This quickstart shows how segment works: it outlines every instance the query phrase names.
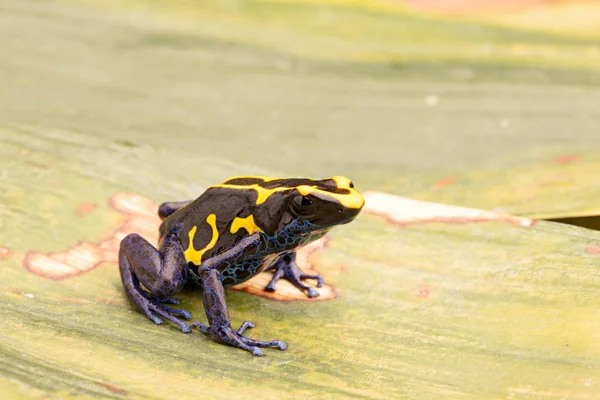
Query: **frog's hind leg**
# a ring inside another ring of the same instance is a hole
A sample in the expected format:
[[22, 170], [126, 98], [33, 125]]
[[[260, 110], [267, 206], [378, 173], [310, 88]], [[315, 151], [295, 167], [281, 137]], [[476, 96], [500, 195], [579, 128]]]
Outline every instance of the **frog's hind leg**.
[[317, 287], [322, 287], [324, 283], [322, 276], [320, 274], [316, 275], [309, 275], [304, 273], [296, 264], [296, 253], [292, 252], [281, 257], [274, 266], [270, 267], [268, 270], [275, 269], [274, 276], [265, 288], [266, 291], [272, 292], [276, 291], [276, 283], [279, 279], [284, 278], [286, 279], [299, 289], [306, 292], [309, 298], [314, 298], [319, 296], [319, 292], [315, 289], [304, 284], [301, 280], [311, 279], [317, 281]]
[[173, 315], [187, 319], [191, 319], [192, 315], [187, 311], [170, 308], [159, 303], [165, 303], [178, 304], [177, 299], [168, 298], [182, 289], [187, 279], [188, 267], [183, 254], [183, 249], [177, 236], [181, 228], [181, 224], [175, 224], [165, 238], [159, 250], [158, 250], [138, 234], [130, 234], [122, 240], [119, 253], [119, 259], [120, 273], [127, 295], [147, 317], [157, 324], [161, 324], [162, 320], [158, 316], [165, 318], [175, 323], [186, 333], [191, 331], [188, 325]]
[[172, 214], [176, 211], [186, 206], [193, 201], [191, 200], [187, 201], [175, 202], [167, 202], [163, 203], [159, 206], [158, 213], [159, 216], [161, 220], [163, 220]]

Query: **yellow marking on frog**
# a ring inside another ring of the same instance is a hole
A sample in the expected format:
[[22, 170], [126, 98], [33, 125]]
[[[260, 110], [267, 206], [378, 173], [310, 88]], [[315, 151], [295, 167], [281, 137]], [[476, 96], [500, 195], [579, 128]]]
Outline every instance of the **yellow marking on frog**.
[[347, 208], [356, 209], [363, 207], [364, 203], [364, 199], [362, 195], [357, 191], [353, 189], [347, 188], [351, 193], [345, 194], [334, 193], [319, 189], [315, 186], [310, 186], [302, 185], [297, 187], [298, 192], [302, 195], [305, 196], [312, 194], [318, 197], [322, 196], [332, 198]]
[[315, 186], [302, 185], [297, 187], [299, 193], [304, 196], [311, 194], [318, 196], [324, 196], [332, 198], [347, 208], [356, 209], [363, 207], [364, 203], [364, 198], [355, 188], [350, 187], [351, 181], [349, 178], [342, 176], [337, 176], [330, 178], [335, 182], [338, 189], [344, 189], [349, 191], [349, 193], [334, 193], [320, 189]]
[[249, 215], [249, 216], [244, 218], [240, 217], [236, 217], [233, 221], [230, 230], [232, 234], [238, 233], [239, 229], [244, 228], [249, 234], [253, 234], [255, 232], [263, 232], [255, 223], [253, 215]]
[[190, 230], [188, 234], [189, 238], [189, 243], [188, 248], [184, 251], [184, 255], [187, 262], [191, 262], [197, 265], [201, 265], [202, 258], [205, 252], [213, 248], [217, 242], [219, 235], [216, 225], [216, 214], [211, 214], [207, 216], [206, 221], [212, 228], [212, 236], [211, 240], [204, 248], [200, 250], [196, 250], [194, 247], [193, 241], [197, 230], [197, 226], [195, 226]]
[[351, 180], [348, 178], [344, 176], [335, 176], [331, 178], [336, 184], [338, 189], [344, 189], [351, 190], [350, 186]]
[[211, 186], [214, 188], [227, 188], [236, 190], [245, 189], [251, 189], [256, 190], [257, 194], [256, 205], [259, 205], [265, 202], [273, 193], [283, 191], [287, 191], [295, 189], [294, 187], [278, 187], [270, 189], [263, 188], [257, 184], [247, 185], [239, 185], [223, 184]]
[[[212, 186], [214, 188], [227, 188], [236, 190], [251, 189], [257, 192], [256, 206], [262, 204], [273, 194], [277, 192], [297, 189], [301, 195], [306, 195], [311, 194], [319, 196], [326, 196], [333, 199], [348, 208], [358, 209], [364, 205], [364, 200], [362, 195], [355, 189], [350, 187], [351, 182], [349, 178], [342, 176], [336, 176], [328, 179], [334, 180], [338, 189], [344, 189], [349, 191], [349, 193], [333, 193], [320, 189], [316, 186], [303, 185], [296, 187], [277, 187], [269, 189], [263, 187], [258, 184], [244, 185], [221, 184]], [[258, 177], [252, 177], [248, 176], [243, 178], [255, 178], [260, 179], [264, 182], [277, 179]], [[229, 180], [238, 178], [230, 178]]]

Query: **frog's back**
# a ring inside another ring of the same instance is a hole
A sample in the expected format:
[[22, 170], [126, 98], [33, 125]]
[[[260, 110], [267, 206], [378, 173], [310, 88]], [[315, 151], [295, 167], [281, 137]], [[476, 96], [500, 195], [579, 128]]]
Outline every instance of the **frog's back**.
[[238, 216], [250, 215], [251, 211], [246, 194], [242, 192], [230, 193], [210, 188], [198, 198], [186, 206], [178, 210], [166, 218], [160, 226], [160, 237], [162, 238], [173, 224], [183, 224], [179, 239], [185, 252], [186, 261], [199, 265], [202, 259], [222, 251], [232, 246], [241, 238], [248, 235], [248, 231], [240, 231], [233, 233], [231, 229], [232, 223]]
[[[183, 227], [180, 238], [183, 248], [191, 250], [186, 255], [194, 253], [189, 245], [193, 242], [193, 250], [204, 250], [201, 256], [205, 258], [231, 247], [240, 239], [257, 231], [267, 232], [273, 234], [278, 224], [277, 215], [280, 211], [281, 201], [287, 193], [295, 189], [298, 185], [312, 183], [311, 179], [271, 179], [259, 177], [233, 177], [222, 184], [209, 187], [200, 197], [165, 218], [160, 228], [161, 239], [173, 224], [182, 223]], [[187, 261], [199, 266], [198, 254]]]

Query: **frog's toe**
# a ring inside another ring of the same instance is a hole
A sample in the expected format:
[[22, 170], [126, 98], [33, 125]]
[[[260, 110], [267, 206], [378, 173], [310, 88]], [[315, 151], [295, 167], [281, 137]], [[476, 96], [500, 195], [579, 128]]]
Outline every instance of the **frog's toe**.
[[177, 304], [180, 302], [176, 299], [168, 298], [162, 298], [160, 299], [152, 297], [150, 299], [152, 304], [156, 307], [170, 314], [175, 315], [182, 317], [187, 320], [189, 320], [192, 318], [192, 314], [185, 310], [177, 309], [165, 306], [158, 303]]
[[242, 335], [245, 330], [250, 328], [254, 328], [256, 326], [251, 322], [245, 321], [240, 328], [236, 332], [238, 337], [242, 342], [248, 346], [253, 347], [276, 347], [284, 351], [287, 347], [286, 343], [278, 340], [266, 341], [258, 341]]
[[163, 321], [159, 318], [157, 317], [148, 310], [149, 311], [144, 311], [144, 313], [146, 316], [148, 318], [157, 325], [159, 325], [163, 324]]
[[265, 286], [264, 290], [268, 292], [274, 292], [276, 291], [276, 287], [274, 282], [271, 281], [268, 285]]
[[176, 309], [165, 306], [157, 302], [156, 298], [140, 290], [139, 290], [130, 295], [134, 298], [133, 299], [145, 316], [157, 325], [163, 324], [163, 319], [167, 319], [177, 324], [184, 333], [192, 332], [189, 326], [174, 315], [176, 315], [188, 320], [192, 318], [192, 314], [184, 310]]
[[179, 300], [174, 298], [161, 298], [154, 296], [147, 296], [149, 302], [159, 309], [170, 314], [179, 316], [189, 321], [192, 317], [192, 314], [185, 310], [177, 309], [165, 306], [159, 303], [172, 304], [179, 304]]
[[180, 301], [178, 299], [174, 298], [164, 298], [153, 296], [151, 296], [150, 299], [156, 302], [167, 304], [171, 304], [175, 305], [180, 303]]
[[302, 273], [300, 276], [300, 279], [303, 280], [309, 279], [313, 280], [317, 280], [317, 285], [315, 285], [319, 288], [323, 286], [324, 284], [324, 280], [321, 274], [314, 275], [310, 275]]
[[205, 334], [210, 334], [209, 327], [203, 324], [197, 322], [191, 324], [190, 327], [194, 328], [198, 328]]
[[269, 347], [276, 347], [280, 350], [284, 350], [287, 349], [287, 344], [284, 342], [278, 340], [268, 341], [259, 341], [251, 339], [247, 337], [241, 336], [241, 340], [247, 345], [251, 347], [260, 347], [264, 348]]
[[180, 315], [187, 319], [191, 319], [191, 314], [183, 310], [178, 310], [156, 304], [149, 302], [148, 306], [148, 310], [150, 315], [146, 314], [155, 324], [162, 324], [162, 320], [154, 315], [152, 314], [156, 314], [160, 316], [173, 322], [179, 326], [183, 333], [187, 333], [191, 332], [190, 327], [185, 323], [171, 314], [175, 314]]
[[310, 298], [315, 298], [320, 296], [320, 293], [315, 289], [311, 287], [308, 287], [307, 290], [307, 296]]
[[264, 356], [264, 353], [260, 348], [256, 347], [253, 350], [253, 355], [256, 356]]
[[246, 329], [251, 329], [255, 327], [255, 324], [249, 321], [244, 321], [241, 326], [236, 332], [241, 336]]
[[189, 312], [184, 310], [176, 309], [168, 307], [163, 306], [162, 309], [171, 314], [180, 316], [186, 320], [190, 320], [192, 318], [192, 314]]

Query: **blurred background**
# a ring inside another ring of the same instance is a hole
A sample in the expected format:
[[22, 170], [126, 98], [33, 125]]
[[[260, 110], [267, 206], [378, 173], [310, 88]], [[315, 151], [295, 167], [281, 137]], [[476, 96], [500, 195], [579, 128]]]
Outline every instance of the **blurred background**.
[[[25, 161], [16, 148], [26, 147], [31, 168], [14, 170], [5, 179], [31, 182], [39, 205], [40, 183], [60, 178], [61, 184], [101, 191], [126, 190], [153, 193], [161, 199], [196, 196], [204, 187], [239, 173], [315, 177], [343, 174], [351, 176], [361, 188], [378, 189], [423, 199], [544, 217], [591, 212], [582, 197], [600, 194], [600, 186], [581, 170], [597, 164], [600, 142], [598, 105], [600, 101], [600, 3], [593, 1], [362, 1], [358, 0], [294, 1], [133, 1], [9, 1], [3, 8], [0, 112], [3, 162], [19, 165]], [[555, 175], [553, 160], [564, 156], [579, 158], [568, 178]], [[15, 202], [10, 189], [0, 194], [6, 202]], [[446, 178], [457, 190], [441, 190]], [[550, 200], [560, 194], [567, 206]], [[50, 171], [40, 166], [52, 162]]]
[[[266, 323], [259, 336], [291, 336], [296, 350], [304, 343], [319, 343], [313, 335], [330, 335], [326, 352], [269, 354], [263, 365], [216, 344], [206, 351], [207, 341], [194, 335], [194, 359], [178, 365], [166, 350], [144, 353], [144, 343], [171, 343], [177, 357], [189, 357], [189, 339], [173, 330], [157, 329], [127, 307], [114, 266], [59, 283], [27, 274], [22, 261], [29, 251], [51, 252], [67, 249], [80, 241], [102, 241], [123, 218], [107, 202], [117, 192], [135, 192], [156, 202], [195, 198], [207, 187], [234, 175], [321, 177], [347, 174], [360, 189], [541, 219], [581, 218], [600, 215], [600, 1], [504, 0], [189, 0], [4, 0], [0, 10], [0, 253], [8, 319], [3, 356], [37, 378], [29, 388], [24, 375], [6, 384], [13, 394], [64, 396], [165, 396], [206, 372], [203, 385], [220, 384], [224, 394], [251, 395], [238, 384], [249, 373], [253, 388], [261, 388], [260, 379], [276, 382], [285, 373], [303, 387], [295, 395], [316, 395], [310, 384], [332, 396], [433, 398], [526, 395], [554, 398], [593, 398], [598, 356], [597, 291], [595, 232], [541, 222], [534, 230], [521, 231], [502, 223], [400, 230], [370, 215], [343, 230], [324, 254], [322, 270], [344, 296], [329, 303], [283, 305], [235, 293], [229, 300], [236, 316]], [[170, 369], [168, 390], [125, 379], [125, 364], [111, 372], [114, 359], [126, 360], [148, 382]], [[484, 309], [495, 289], [507, 304], [492, 303], [484, 319], [474, 318], [472, 312]], [[423, 288], [439, 296], [427, 309], [415, 295]], [[79, 358], [57, 361], [68, 348], [82, 349]], [[580, 329], [572, 340], [557, 339], [569, 326]], [[198, 299], [190, 295], [187, 307], [202, 315]], [[108, 328], [106, 349], [93, 334]], [[331, 315], [348, 325], [319, 325]], [[530, 322], [521, 336], [505, 329]], [[522, 284], [498, 289], [498, 283], [517, 278]], [[18, 377], [14, 367], [3, 367], [4, 377]], [[405, 331], [401, 329], [409, 310], [416, 312]], [[538, 258], [543, 248], [564, 254]], [[275, 396], [281, 387], [275, 382], [264, 395]], [[511, 301], [518, 302], [518, 320], [513, 320]], [[345, 275], [337, 270], [340, 265], [357, 267]], [[227, 384], [214, 377], [237, 373]], [[72, 331], [71, 344], [62, 341], [66, 331]], [[51, 349], [43, 360], [35, 357], [45, 348]], [[554, 311], [573, 316], [570, 324]], [[360, 321], [374, 317], [369, 329]], [[36, 294], [35, 304], [22, 294]], [[375, 290], [395, 281], [388, 291]], [[88, 368], [90, 377], [77, 375]]]

